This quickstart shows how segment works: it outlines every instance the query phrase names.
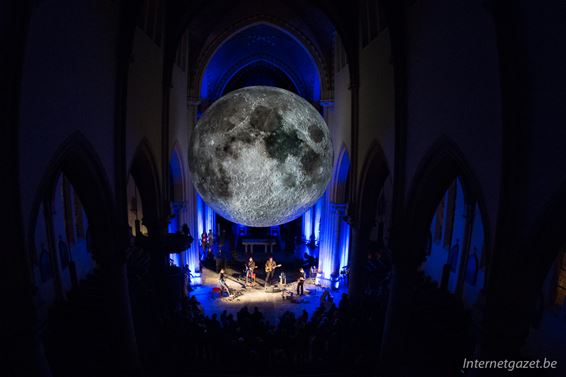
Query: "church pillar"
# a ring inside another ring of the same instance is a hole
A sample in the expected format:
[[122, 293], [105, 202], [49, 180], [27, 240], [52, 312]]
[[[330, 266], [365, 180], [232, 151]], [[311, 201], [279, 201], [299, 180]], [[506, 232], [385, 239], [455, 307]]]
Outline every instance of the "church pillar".
[[29, 21], [32, 10], [32, 1], [1, 1], [0, 6], [0, 42], [3, 48], [2, 67], [0, 71], [0, 106], [2, 106], [2, 116], [0, 120], [0, 128], [2, 132], [0, 153], [3, 164], [3, 172], [6, 178], [3, 183], [4, 198], [10, 198], [4, 202], [2, 221], [2, 239], [4, 247], [0, 256], [0, 295], [2, 299], [2, 320], [0, 324], [0, 349], [2, 349], [2, 370], [17, 376], [28, 376], [51, 377], [50, 371], [41, 340], [37, 304], [37, 288], [34, 284], [30, 259], [26, 253], [24, 224], [21, 206], [20, 176], [19, 149], [19, 134], [21, 73], [25, 51]]
[[[186, 253], [186, 262], [189, 266], [192, 275], [198, 280], [200, 277], [199, 249], [198, 251], [199, 243], [199, 237], [196, 218], [197, 216], [197, 212], [195, 192], [192, 182], [189, 181], [187, 188], [186, 215], [186, 222], [194, 239]], [[197, 281], [192, 281], [192, 283], [197, 283]]]
[[407, 361], [402, 358], [406, 357], [405, 344], [408, 335], [406, 329], [411, 320], [415, 287], [416, 288], [418, 260], [415, 254], [416, 246], [404, 233], [406, 228], [400, 220], [391, 230], [390, 245], [393, 259], [388, 301], [383, 332], [380, 360], [385, 376], [393, 376], [400, 375], [400, 366]]
[[117, 228], [107, 225], [89, 225], [89, 235], [92, 252], [100, 271], [105, 297], [104, 318], [99, 319], [106, 322], [109, 329], [108, 352], [109, 365], [118, 366], [118, 373], [130, 374], [137, 373], [142, 369], [138, 353], [130, 301], [126, 263], [129, 238], [127, 227]]
[[341, 222], [344, 215], [345, 205], [328, 202], [326, 206], [326, 215], [321, 234], [319, 261], [319, 274], [318, 278], [322, 286], [326, 287], [337, 288], [341, 258], [340, 241]]
[[313, 234], [313, 208], [309, 208], [302, 216], [302, 234], [301, 236], [303, 243], [308, 243], [310, 240]]
[[[529, 110], [531, 106], [529, 88], [522, 84], [529, 71], [529, 65], [525, 53], [525, 16], [520, 5], [503, 1], [491, 1], [488, 10], [493, 18], [495, 29], [499, 66], [501, 94], [501, 125], [502, 133], [500, 191], [494, 243], [485, 291], [486, 295], [480, 329], [480, 339], [477, 348], [477, 357], [486, 360], [520, 359], [520, 349], [528, 335], [533, 307], [539, 293], [540, 286], [533, 281], [533, 273], [525, 260], [532, 250], [525, 250], [525, 235], [528, 234], [526, 206], [520, 204], [528, 202], [528, 165], [527, 160], [530, 155], [527, 150], [531, 124]], [[473, 370], [474, 375], [493, 375], [492, 370]]]
[[331, 209], [333, 216], [332, 218], [333, 222], [334, 230], [333, 235], [334, 239], [333, 252], [333, 271], [331, 276], [333, 287], [337, 287], [340, 276], [341, 261], [343, 256], [342, 254], [344, 251], [341, 242], [344, 236], [342, 227], [343, 219], [345, 215], [346, 205], [344, 204], [331, 203], [332, 208]]
[[359, 298], [363, 295], [364, 287], [365, 262], [367, 262], [367, 251], [361, 239], [361, 234], [359, 224], [352, 222], [350, 224], [351, 240], [350, 244], [351, 254], [351, 265], [349, 287], [349, 294], [354, 299]]
[[[188, 225], [194, 239], [187, 253], [187, 263], [194, 278], [190, 282], [196, 284], [200, 283], [201, 276], [199, 250], [199, 241], [201, 233], [201, 230], [198, 225], [198, 217], [199, 215], [197, 199], [197, 194], [189, 174], [187, 174], [186, 197], [187, 225]], [[200, 97], [187, 97], [187, 106], [189, 125], [187, 136], [187, 145], [190, 145], [190, 139], [194, 126], [196, 125], [198, 113], [198, 107], [200, 103]], [[191, 168], [187, 165], [189, 170]]]

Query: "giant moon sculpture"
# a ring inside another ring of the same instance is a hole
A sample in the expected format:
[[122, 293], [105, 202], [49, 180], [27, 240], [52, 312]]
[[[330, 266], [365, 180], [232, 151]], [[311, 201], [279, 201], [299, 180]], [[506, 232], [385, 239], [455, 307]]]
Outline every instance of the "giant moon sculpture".
[[318, 200], [324, 192], [331, 176], [333, 161], [333, 150], [328, 128], [318, 111], [304, 99], [288, 91], [274, 87], [254, 86], [234, 91], [219, 99], [207, 109], [192, 132], [189, 148], [189, 165], [192, 182], [206, 203], [218, 213], [230, 221], [253, 227], [268, 227], [288, 222], [300, 216]]

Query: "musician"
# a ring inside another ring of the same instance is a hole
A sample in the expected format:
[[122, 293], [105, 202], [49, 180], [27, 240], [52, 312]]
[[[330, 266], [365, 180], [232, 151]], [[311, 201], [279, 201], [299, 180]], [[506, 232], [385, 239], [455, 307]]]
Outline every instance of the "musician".
[[209, 229], [207, 237], [209, 246], [212, 247], [214, 244], [214, 237], [213, 233], [211, 229]]
[[272, 257], [269, 257], [269, 258], [265, 265], [266, 278], [265, 279], [265, 286], [270, 285], [273, 278], [275, 268], [280, 267], [280, 265], [277, 265], [275, 261], [274, 261]]
[[203, 250], [203, 254], [205, 253], [208, 247], [208, 237], [205, 231], [203, 231], [203, 232], [201, 235], [201, 246]]
[[251, 256], [250, 257], [246, 265], [246, 282], [249, 282], [250, 284], [255, 283], [255, 269], [257, 268], [255, 262]]
[[231, 295], [231, 293], [226, 282], [225, 278], [225, 274], [224, 269], [221, 269], [219, 275], [219, 284], [221, 288], [221, 297], [225, 289], [228, 294], [230, 297]]
[[305, 278], [305, 273], [303, 268], [300, 268], [299, 273], [299, 277], [297, 283], [297, 295], [304, 295], [304, 284], [306, 277]]

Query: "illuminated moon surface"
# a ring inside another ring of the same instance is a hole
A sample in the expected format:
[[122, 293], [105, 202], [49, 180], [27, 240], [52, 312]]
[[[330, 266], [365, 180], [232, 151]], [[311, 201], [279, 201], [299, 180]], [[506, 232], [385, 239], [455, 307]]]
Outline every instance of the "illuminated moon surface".
[[316, 202], [324, 192], [331, 176], [333, 161], [333, 150], [328, 128], [318, 111], [304, 99], [288, 91], [274, 87], [254, 86], [234, 91], [219, 99], [207, 109], [192, 132], [189, 148], [189, 165], [192, 182], [206, 203], [218, 213], [232, 222], [255, 227], [268, 227], [288, 222], [300, 216]]

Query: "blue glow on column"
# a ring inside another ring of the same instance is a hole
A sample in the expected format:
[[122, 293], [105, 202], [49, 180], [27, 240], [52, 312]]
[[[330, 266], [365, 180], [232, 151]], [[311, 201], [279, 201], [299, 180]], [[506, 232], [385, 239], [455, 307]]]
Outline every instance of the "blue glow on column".
[[200, 237], [204, 230], [204, 206], [205, 206], [204, 202], [198, 193], [197, 195], [196, 193], [197, 205], [197, 235], [196, 233], [195, 239], [200, 239]]
[[205, 202], [205, 215], [206, 231], [208, 234], [208, 230], [212, 230], [214, 235], [216, 232], [216, 218], [215, 213], [212, 208], [210, 208]]
[[[172, 210], [172, 215], [174, 215], [174, 218], [170, 219], [168, 225], [168, 233], [176, 233], [178, 230], [178, 226], [177, 228], [178, 223], [176, 210], [174, 207]], [[172, 264], [176, 266], [182, 266], [181, 254], [169, 254], [170, 261], [171, 260], [172, 260]]]
[[[320, 227], [319, 256], [319, 267], [318, 265], [319, 274], [316, 279], [316, 284], [322, 284], [329, 280], [333, 267], [334, 242], [333, 238], [334, 236], [332, 227], [333, 217], [333, 213], [327, 201], [325, 199], [324, 206], [320, 209], [324, 208], [324, 215], [322, 218], [322, 223]], [[320, 281], [321, 276], [325, 282]]]
[[344, 267], [349, 265], [349, 255], [350, 233], [350, 225], [344, 221], [341, 222], [340, 238], [340, 242], [339, 249], [341, 254], [340, 259], [340, 271]]
[[303, 238], [304, 236], [306, 243], [310, 240], [312, 233], [312, 213], [313, 209], [312, 208], [308, 210], [307, 210], [303, 216]]
[[326, 195], [324, 195], [316, 204], [314, 208], [314, 233], [315, 239], [318, 243], [320, 241], [320, 237], [321, 219], [323, 200], [324, 202]]
[[204, 209], [205, 203], [197, 192], [194, 193], [195, 202], [194, 207], [190, 208], [194, 221], [190, 221], [194, 227], [191, 231], [194, 239], [190, 248], [187, 252], [186, 260], [186, 264], [188, 264], [192, 275], [191, 280], [191, 285], [197, 285], [201, 284], [200, 257], [200, 247], [199, 240], [204, 228]]

